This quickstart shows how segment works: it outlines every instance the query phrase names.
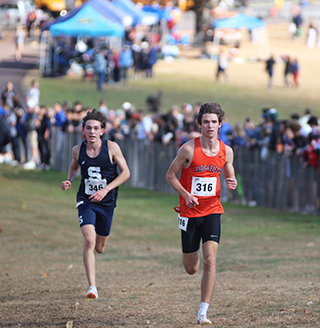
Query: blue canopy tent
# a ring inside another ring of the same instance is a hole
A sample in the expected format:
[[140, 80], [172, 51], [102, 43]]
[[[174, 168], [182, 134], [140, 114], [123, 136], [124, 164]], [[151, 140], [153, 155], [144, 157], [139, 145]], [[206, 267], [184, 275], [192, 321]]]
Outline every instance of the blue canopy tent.
[[169, 34], [168, 27], [168, 22], [173, 20], [173, 15], [172, 17], [171, 12], [173, 8], [171, 7], [165, 6], [167, 7], [162, 8], [160, 4], [156, 3], [151, 5], [152, 4], [144, 5], [142, 8], [142, 12], [156, 14], [159, 18], [160, 24], [154, 25], [153, 30], [154, 34], [156, 37], [156, 42], [158, 42], [161, 38], [165, 37]]
[[[212, 54], [217, 54], [218, 51], [214, 51], [214, 46], [218, 47], [220, 40], [219, 33], [215, 33], [220, 29], [234, 29], [238, 30], [241, 29], [246, 29], [250, 31], [255, 35], [255, 40], [259, 43], [263, 44], [266, 49], [265, 51], [268, 56], [270, 52], [269, 45], [269, 40], [266, 28], [266, 25], [261, 19], [241, 13], [238, 13], [228, 18], [214, 21], [212, 25], [215, 30]], [[259, 33], [256, 32], [259, 31]]]
[[215, 21], [214, 20], [213, 26], [217, 29], [227, 28], [240, 29], [246, 29], [251, 30], [254, 28], [258, 28], [265, 27], [265, 24], [261, 19], [241, 13], [237, 13], [237, 14], [228, 18]]
[[159, 16], [155, 13], [149, 13], [145, 11], [138, 9], [134, 3], [130, 0], [113, 0], [111, 3], [113, 4], [118, 8], [127, 13], [133, 17], [133, 25], [141, 24], [142, 25], [152, 25], [156, 24], [159, 20]]
[[132, 18], [129, 14], [124, 12], [120, 9], [113, 5], [110, 1], [106, 0], [90, 0], [86, 2], [81, 6], [73, 9], [64, 16], [60, 16], [54, 20], [47, 22], [43, 30], [49, 30], [52, 25], [60, 23], [67, 21], [77, 14], [80, 11], [84, 10], [86, 6], [91, 6], [108, 19], [114, 22], [124, 26], [131, 26], [133, 22]]
[[153, 13], [158, 15], [160, 19], [170, 20], [172, 19], [171, 12], [171, 8], [167, 7], [163, 8], [158, 4], [152, 5], [148, 4], [148, 5], [143, 6], [142, 10], [148, 13]]
[[47, 30], [49, 30], [50, 26], [54, 24], [63, 22], [68, 20], [78, 13], [81, 9], [81, 7], [77, 7], [79, 8], [75, 8], [67, 13], [65, 16], [60, 16], [53, 20], [51, 20], [47, 22], [42, 30], [42, 31]]
[[126, 27], [127, 26], [131, 26], [133, 23], [133, 17], [125, 11], [124, 11], [117, 7], [111, 2], [107, 0], [89, 0], [86, 4], [90, 5], [98, 11], [104, 16], [109, 19]]
[[97, 10], [88, 2], [84, 4], [79, 8], [74, 9], [65, 17], [57, 19], [47, 27], [47, 30], [42, 32], [41, 42], [39, 70], [44, 75], [51, 75], [51, 63], [52, 49], [49, 45], [51, 39], [49, 35], [56, 37], [60, 36], [97, 38], [98, 37], [110, 37], [112, 42], [121, 42], [121, 40], [124, 36], [125, 32], [124, 26], [107, 18]]
[[96, 38], [94, 37], [111, 36], [121, 38], [124, 36], [125, 30], [123, 26], [108, 19], [91, 6], [89, 4], [81, 7], [81, 9], [73, 16], [67, 20], [62, 22], [51, 25], [49, 29], [50, 33], [54, 36], [65, 35], [75, 37], [82, 36]]

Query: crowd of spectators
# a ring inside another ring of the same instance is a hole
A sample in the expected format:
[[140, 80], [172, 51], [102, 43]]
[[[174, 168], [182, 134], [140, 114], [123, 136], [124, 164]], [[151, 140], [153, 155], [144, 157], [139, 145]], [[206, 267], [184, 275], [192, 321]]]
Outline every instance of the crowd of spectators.
[[145, 26], [126, 29], [125, 37], [117, 43], [110, 43], [110, 40], [103, 37], [99, 38], [77, 38], [64, 36], [60, 36], [50, 40], [48, 47], [48, 59], [46, 62], [46, 71], [43, 75], [58, 76], [68, 74], [70, 78], [81, 75], [86, 80], [91, 79], [96, 75], [100, 77], [100, 82], [97, 86], [99, 91], [102, 86], [102, 82], [111, 83], [128, 82], [127, 75], [128, 69], [132, 69], [133, 73], [133, 78], [144, 77], [149, 78], [153, 78], [153, 68], [159, 58], [169, 58], [178, 57], [181, 48], [191, 43], [188, 34], [176, 32], [165, 35], [153, 33], [152, 28]]
[[[24, 169], [33, 169], [37, 168], [50, 169], [50, 154], [51, 132], [54, 126], [59, 132], [58, 143], [63, 143], [64, 133], [82, 132], [82, 119], [90, 108], [84, 107], [80, 100], [73, 103], [66, 101], [61, 104], [57, 102], [50, 107], [39, 103], [40, 93], [38, 80], [33, 80], [26, 96], [26, 109], [22, 107], [13, 85], [9, 80], [1, 95], [0, 120], [0, 161], [16, 165], [23, 164]], [[283, 120], [279, 119], [278, 111], [273, 108], [263, 108], [261, 114], [261, 122], [254, 124], [248, 117], [233, 126], [225, 119], [219, 132], [219, 138], [234, 149], [243, 148], [259, 148], [262, 160], [267, 160], [270, 152], [275, 152], [283, 153], [287, 156], [298, 155], [304, 160], [305, 165], [309, 165], [319, 169], [320, 137], [320, 127], [318, 118], [312, 114], [312, 109], [306, 108], [303, 117], [293, 113], [290, 118]], [[165, 113], [160, 113], [159, 105], [146, 111], [138, 109], [132, 104], [126, 101], [116, 109], [108, 108], [107, 100], [101, 99], [96, 108], [106, 116], [107, 122], [105, 133], [105, 137], [113, 141], [129, 138], [137, 139], [146, 143], [155, 142], [166, 144], [174, 143], [179, 147], [187, 141], [202, 134], [195, 118], [202, 103], [198, 102], [193, 105], [186, 103], [180, 106], [174, 105]]]
[[112, 47], [102, 39], [85, 39], [76, 41], [71, 38], [59, 37], [52, 46], [53, 47], [51, 64], [52, 68], [50, 73], [54, 76], [68, 74], [70, 78], [81, 75], [84, 80], [93, 80], [96, 76], [97, 86], [97, 90], [102, 90], [104, 83], [119, 83], [128, 84], [128, 71], [132, 69], [133, 73], [132, 79], [135, 79], [140, 77], [153, 78], [153, 68], [157, 61], [163, 54], [162, 48], [159, 43], [152, 42], [151, 37], [144, 36], [140, 40], [128, 38], [122, 46]]

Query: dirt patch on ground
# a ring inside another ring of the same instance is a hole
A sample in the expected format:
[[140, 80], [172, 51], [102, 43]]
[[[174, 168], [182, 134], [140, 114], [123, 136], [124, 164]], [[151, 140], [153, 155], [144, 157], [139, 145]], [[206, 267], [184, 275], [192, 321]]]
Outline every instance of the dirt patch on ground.
[[[27, 263], [14, 265], [10, 268], [7, 264], [2, 262], [1, 279], [1, 306], [0, 327], [66, 327], [68, 322], [72, 322], [74, 327], [186, 327], [195, 326], [198, 307], [201, 271], [191, 278], [183, 272], [181, 263], [176, 267], [159, 265], [149, 260], [97, 261], [97, 277], [99, 284], [100, 299], [88, 302], [83, 298], [87, 288], [82, 263], [78, 262], [54, 264], [49, 258], [46, 264], [25, 258]], [[217, 284], [213, 300], [209, 309], [209, 315], [216, 327], [319, 327], [319, 283], [305, 278], [287, 279], [291, 269], [287, 267], [284, 272], [276, 272], [272, 270], [268, 272], [250, 272], [247, 268], [236, 265], [228, 270], [218, 273]], [[152, 250], [149, 255], [153, 257]]]
[[[105, 252], [96, 256], [96, 270], [99, 299], [91, 301], [84, 299], [88, 288], [82, 261], [82, 237], [78, 227], [76, 211], [74, 207], [75, 190], [65, 194], [58, 188], [64, 174], [52, 172], [29, 172], [1, 165], [0, 170], [1, 195], [0, 200], [0, 237], [1, 243], [0, 264], [0, 327], [74, 327], [89, 328], [112, 327], [196, 327], [196, 319], [200, 298], [201, 270], [193, 276], [186, 275], [182, 266], [179, 233], [173, 208], [177, 201], [177, 197], [130, 188], [121, 190], [110, 239]], [[217, 260], [217, 283], [208, 314], [215, 327], [297, 327], [319, 327], [320, 314], [319, 299], [320, 283], [319, 220], [314, 217], [287, 216], [263, 209], [253, 209], [235, 206], [227, 208], [222, 223], [222, 237]]]

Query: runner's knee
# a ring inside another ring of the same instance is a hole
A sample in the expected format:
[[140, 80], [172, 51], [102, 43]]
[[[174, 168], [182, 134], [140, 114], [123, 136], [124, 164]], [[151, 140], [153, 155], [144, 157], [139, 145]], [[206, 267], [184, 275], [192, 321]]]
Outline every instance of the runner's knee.
[[203, 259], [203, 265], [204, 269], [211, 270], [209, 269], [215, 268], [216, 264], [216, 257], [212, 255], [207, 257]]
[[96, 244], [95, 249], [96, 252], [100, 254], [104, 252], [106, 245], [98, 244]]
[[184, 264], [185, 270], [189, 275], [193, 275], [194, 274], [198, 271], [199, 265], [199, 260], [195, 261], [188, 261], [184, 260]]
[[108, 235], [107, 237], [104, 237], [97, 235], [96, 239], [95, 250], [96, 252], [100, 254], [103, 253], [106, 247], [108, 239]]
[[192, 266], [188, 267], [185, 266], [185, 271], [190, 275], [192, 275], [196, 273], [198, 269], [197, 267], [190, 267]]
[[94, 237], [87, 237], [86, 239], [85, 237], [84, 243], [84, 247], [88, 249], [94, 249], [96, 245], [95, 246], [96, 242]]

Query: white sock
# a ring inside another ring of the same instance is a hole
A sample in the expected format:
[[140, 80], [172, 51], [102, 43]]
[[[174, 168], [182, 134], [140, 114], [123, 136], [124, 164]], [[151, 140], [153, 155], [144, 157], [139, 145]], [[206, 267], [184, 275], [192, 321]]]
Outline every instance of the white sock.
[[200, 303], [200, 308], [198, 314], [198, 316], [203, 315], [207, 316], [207, 312], [209, 305], [209, 303], [203, 302]]

